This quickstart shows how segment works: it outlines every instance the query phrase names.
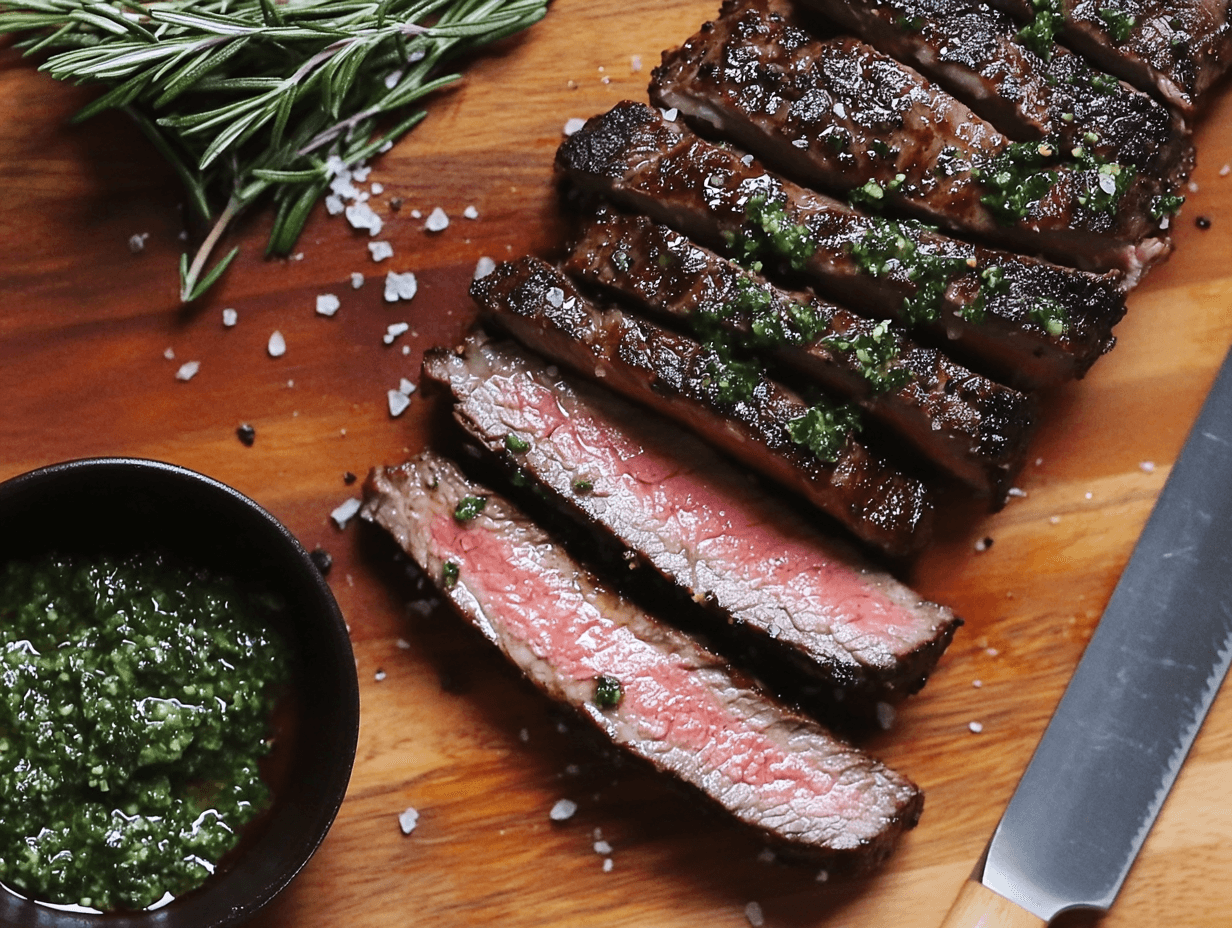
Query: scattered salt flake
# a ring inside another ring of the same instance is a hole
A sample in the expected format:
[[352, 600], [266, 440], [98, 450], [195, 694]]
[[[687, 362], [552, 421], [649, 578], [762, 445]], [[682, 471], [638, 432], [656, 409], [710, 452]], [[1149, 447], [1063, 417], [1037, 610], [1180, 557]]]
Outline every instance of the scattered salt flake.
[[568, 137], [574, 135], [585, 126], [585, 120], [581, 118], [575, 117], [567, 120], [563, 127], [563, 134]]
[[595, 853], [603, 856], [610, 855], [613, 850], [609, 842], [605, 840], [599, 840], [594, 842], [593, 847]]
[[367, 203], [358, 202], [346, 207], [346, 218], [353, 228], [368, 231], [371, 236], [379, 234], [383, 226], [383, 222]]
[[331, 155], [327, 157], [325, 165], [326, 176], [331, 179], [336, 176], [345, 172], [350, 176], [345, 163], [338, 155]]
[[411, 218], [418, 219], [422, 218], [422, 214], [420, 210], [416, 209], [412, 209], [411, 214]]
[[399, 649], [404, 650], [409, 650], [411, 646], [410, 642], [404, 639], [400, 638], [396, 640], [396, 645]]
[[1017, 487], [1012, 487], [1007, 491], [1007, 495], [1012, 498], [1026, 498], [1028, 494], [1027, 491]]
[[381, 195], [384, 191], [384, 185], [378, 182], [373, 182], [370, 186], [370, 188], [372, 195]]
[[267, 350], [270, 356], [275, 358], [283, 356], [286, 351], [286, 344], [285, 339], [280, 331], [275, 330], [269, 338], [267, 345]]
[[427, 218], [424, 227], [429, 232], [437, 233], [442, 231], [447, 228], [449, 224], [449, 220], [448, 216], [440, 206], [434, 208]]
[[404, 835], [410, 835], [417, 826], [419, 818], [419, 813], [414, 807], [409, 807], [399, 814], [398, 818], [400, 829]]
[[993, 546], [993, 539], [990, 537], [986, 537], [979, 540], [975, 543], [974, 548], [977, 552], [984, 552]]
[[1049, 523], [1053, 525], [1059, 524], [1061, 520], [1061, 516], [1054, 515], [1049, 518]]
[[977, 734], [983, 732], [983, 724], [978, 721], [972, 721], [968, 723], [968, 727], [971, 732]]
[[163, 357], [167, 360], [175, 360], [175, 354], [173, 348], [169, 347], [164, 350]]
[[829, 872], [825, 869], [820, 869], [815, 878], [816, 881], [822, 883], [829, 881]]
[[577, 776], [580, 774], [581, 770], [580, 766], [574, 763], [566, 765], [564, 772], [566, 776]]
[[674, 107], [666, 110], [660, 110], [665, 121], [674, 123], [678, 115], [678, 109]]
[[554, 822], [564, 822], [571, 818], [576, 812], [578, 808], [576, 802], [568, 799], [559, 799], [552, 807], [549, 813], [550, 820]]
[[997, 657], [1000, 652], [996, 647], [987, 647], [985, 650], [986, 655], [990, 657]]
[[1139, 463], [1139, 469], [1145, 473], [1152, 473], [1155, 469], [1155, 462], [1147, 460]]
[[1199, 191], [1199, 186], [1197, 182], [1193, 180], [1190, 180], [1187, 185], [1188, 191], [1192, 194], [1197, 194]]
[[410, 399], [404, 394], [396, 390], [387, 390], [387, 398], [390, 416], [397, 417], [401, 415], [410, 405]]
[[600, 80], [602, 84], [607, 85], [611, 83], [611, 79], [610, 76], [604, 75]]
[[367, 181], [371, 171], [371, 167], [362, 164], [352, 172], [353, 178], [357, 181], [362, 183]]
[[1093, 493], [1091, 492], [1087, 492], [1083, 495], [1085, 499], [1089, 500], [1093, 499]]
[[402, 77], [403, 73], [401, 70], [396, 70], [389, 73], [384, 77], [383, 81], [386, 88], [392, 90], [398, 84]]
[[1111, 195], [1116, 193], [1116, 179], [1109, 174], [1101, 173], [1099, 176], [1098, 184], [1102, 192], [1106, 194]]
[[631, 55], [630, 62], [630, 69], [631, 73], [640, 73], [642, 70], [643, 64], [641, 55]]
[[349, 521], [357, 514], [361, 506], [361, 500], [357, 497], [353, 497], [338, 506], [331, 512], [330, 517], [335, 523], [339, 529], [344, 529]]
[[762, 928], [765, 923], [763, 911], [759, 903], [755, 901], [751, 901], [745, 906], [744, 913], [747, 920], [753, 928]]
[[463, 212], [464, 217], [469, 220], [476, 220], [480, 217], [477, 208], [473, 205], [468, 205]]
[[408, 356], [410, 353], [410, 346], [404, 344], [401, 349], [401, 351], [404, 356]]
[[983, 684], [981, 680], [977, 678], [972, 681], [972, 686], [975, 688], [982, 688]]
[[406, 378], [402, 378], [400, 381], [399, 392], [400, 392], [407, 396], [411, 395], [415, 392], [416, 388], [414, 384]]
[[328, 215], [338, 215], [345, 211], [345, 205], [340, 197], [336, 194], [330, 194], [326, 196], [324, 201]]
[[387, 152], [392, 149], [393, 145], [393, 140], [389, 139], [383, 142], [378, 149], [378, 153], [383, 153]]
[[1044, 459], [1041, 457], [1037, 457], [1034, 462], [1034, 466], [1042, 466]]
[[546, 298], [549, 304], [556, 308], [562, 307], [564, 302], [565, 297], [564, 290], [559, 287], [554, 286], [547, 289]]
[[331, 317], [337, 312], [340, 307], [340, 300], [336, 295], [330, 294], [321, 294], [316, 297], [316, 305], [315, 310], [317, 314], [324, 316]]
[[390, 271], [385, 278], [384, 298], [386, 302], [395, 302], [399, 300], [411, 300], [417, 294], [417, 280], [413, 272], [399, 273]]
[[387, 325], [387, 330], [382, 340], [387, 345], [392, 344], [396, 339], [409, 330], [409, 324], [402, 322]]
[[375, 681], [378, 682], [384, 681], [387, 677], [386, 671], [380, 669], [375, 672], [374, 677]]
[[394, 253], [392, 246], [388, 241], [375, 241], [368, 243], [368, 247], [373, 262], [379, 262], [392, 257]]
[[200, 362], [196, 361], [188, 361], [181, 365], [175, 375], [176, 379], [182, 381], [189, 381], [198, 373], [200, 366]]
[[492, 258], [487, 256], [481, 256], [477, 262], [473, 275], [473, 279], [476, 280], [483, 278], [491, 274], [495, 270], [496, 264]]
[[1224, 177], [1228, 176], [1232, 171], [1232, 164], [1224, 164], [1219, 171], [1219, 176]]
[[611, 872], [614, 866], [613, 858], [608, 857], [603, 860], [602, 869], [604, 873]]
[[530, 739], [530, 734], [528, 728], [523, 727], [519, 731], [518, 735], [519, 739], [523, 743], [528, 743]]
[[791, 143], [793, 146], [803, 150], [809, 148], [809, 143], [807, 139], [803, 138], [793, 139]]
[[350, 275], [351, 285], [353, 289], [360, 289], [363, 285], [365, 281], [365, 276], [361, 273], [355, 272]]
[[225, 308], [222, 313], [222, 320], [225, 327], [232, 327], [236, 325], [238, 320], [238, 312], [233, 308]]
[[768, 848], [762, 848], [757, 855], [758, 862], [765, 864], [772, 864], [776, 859], [776, 855], [772, 849]]
[[876, 714], [879, 727], [884, 730], [889, 730], [892, 726], [896, 717], [896, 709], [891, 705], [883, 701], [879, 701], [876, 705]]
[[135, 254], [144, 251], [146, 242], [149, 237], [149, 233], [133, 234], [128, 240], [128, 246], [130, 251]]

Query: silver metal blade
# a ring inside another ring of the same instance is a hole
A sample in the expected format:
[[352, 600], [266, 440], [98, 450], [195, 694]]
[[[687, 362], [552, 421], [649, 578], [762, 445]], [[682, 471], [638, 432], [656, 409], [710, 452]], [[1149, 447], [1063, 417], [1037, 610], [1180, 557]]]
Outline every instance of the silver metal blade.
[[1073, 907], [1109, 908], [1169, 791], [1232, 661], [1232, 357], [1229, 353], [1102, 618], [990, 843], [981, 883], [1045, 920]]

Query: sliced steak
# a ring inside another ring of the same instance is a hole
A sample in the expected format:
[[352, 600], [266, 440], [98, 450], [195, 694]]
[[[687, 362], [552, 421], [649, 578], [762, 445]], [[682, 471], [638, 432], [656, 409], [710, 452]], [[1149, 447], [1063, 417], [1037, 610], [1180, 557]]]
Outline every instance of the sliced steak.
[[[916, 824], [923, 796], [911, 782], [834, 737], [814, 722], [769, 699], [717, 657], [612, 592], [506, 501], [466, 479], [451, 463], [427, 453], [399, 467], [374, 469], [365, 486], [364, 517], [387, 529], [461, 613], [543, 692], [587, 718], [614, 744], [696, 790], [771, 841], [824, 860], [873, 863], [887, 855], [902, 832]], [[475, 508], [483, 500], [482, 511], [465, 522], [456, 516], [459, 506]]]
[[[838, 413], [832, 417], [824, 409], [837, 410], [836, 405], [810, 406], [781, 385], [728, 361], [715, 351], [691, 339], [615, 310], [602, 311], [590, 304], [558, 269], [532, 257], [498, 265], [493, 273], [474, 282], [471, 292], [483, 316], [528, 346], [680, 422], [760, 472], [798, 492], [866, 542], [898, 556], [917, 550], [929, 539], [933, 506], [930, 493], [919, 479], [907, 475], [857, 439]], [[834, 419], [829, 453], [821, 453], [795, 435], [819, 414], [823, 420]]]
[[1000, 504], [1023, 462], [1036, 415], [1031, 397], [968, 370], [934, 349], [914, 344], [894, 322], [868, 320], [809, 293], [783, 291], [669, 228], [645, 218], [602, 207], [584, 227], [565, 266], [569, 273], [636, 301], [654, 312], [684, 321], [702, 332], [717, 323], [739, 333], [778, 364], [852, 399], [911, 443], [926, 457]]
[[[1157, 95], [1186, 115], [1192, 115], [1203, 101], [1205, 93], [1223, 76], [1232, 61], [1232, 28], [1229, 23], [1229, 6], [1226, 0], [1174, 0], [1167, 4], [1153, 0], [1055, 0], [1062, 17], [1061, 38], [1107, 71]], [[994, 4], [1028, 23], [1034, 22], [1038, 15], [1030, 0], [990, 0]]]
[[649, 85], [652, 102], [679, 112], [748, 150], [796, 181], [881, 209], [897, 209], [961, 233], [1088, 270], [1136, 273], [1168, 254], [1170, 245], [1159, 229], [1164, 214], [1152, 210], [1158, 183], [1128, 165], [1075, 160], [1071, 152], [1051, 142], [1015, 145], [967, 107], [916, 72], [851, 37], [817, 39], [787, 19], [781, 0], [726, 0], [721, 15], [678, 48], [666, 52]]
[[548, 492], [556, 507], [622, 545], [701, 604], [718, 631], [736, 635], [746, 651], [774, 650], [815, 684], [844, 687], [870, 699], [895, 699], [920, 689], [960, 623], [948, 609], [925, 602], [885, 572], [873, 568], [846, 545], [822, 533], [796, 511], [764, 491], [702, 442], [610, 394], [546, 371], [543, 364], [515, 346], [472, 335], [461, 355], [439, 350], [425, 357], [424, 375], [447, 386], [455, 401], [454, 416], [470, 436], [498, 457], [519, 483], [528, 481]]
[[788, 264], [839, 301], [881, 317], [907, 317], [913, 325], [946, 336], [972, 366], [1021, 387], [1041, 387], [1082, 375], [1114, 342], [1111, 330], [1125, 312], [1116, 274], [1094, 275], [948, 238], [910, 221], [897, 222], [864, 215], [831, 198], [809, 192], [764, 170], [754, 158], [702, 140], [652, 107], [628, 101], [591, 120], [559, 147], [556, 167], [582, 188], [602, 193], [733, 256], [763, 255], [766, 262]]
[[932, 78], [1015, 141], [1055, 140], [1066, 151], [1081, 146], [1100, 159], [1131, 165], [1147, 176], [1159, 180], [1162, 195], [1182, 185], [1193, 165], [1193, 146], [1185, 121], [1148, 95], [1095, 69], [1082, 57], [1042, 36], [1039, 42], [1023, 34], [1021, 22], [981, 0], [805, 0], [809, 4], [886, 53]]

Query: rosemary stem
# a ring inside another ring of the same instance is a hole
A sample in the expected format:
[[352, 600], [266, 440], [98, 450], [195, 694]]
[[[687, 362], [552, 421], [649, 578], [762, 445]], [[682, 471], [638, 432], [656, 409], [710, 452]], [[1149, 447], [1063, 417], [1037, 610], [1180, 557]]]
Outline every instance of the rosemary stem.
[[236, 197], [232, 197], [197, 250], [189, 270], [182, 284], [180, 297], [183, 302], [189, 301], [199, 278], [214, 248], [237, 213], [241, 205]]

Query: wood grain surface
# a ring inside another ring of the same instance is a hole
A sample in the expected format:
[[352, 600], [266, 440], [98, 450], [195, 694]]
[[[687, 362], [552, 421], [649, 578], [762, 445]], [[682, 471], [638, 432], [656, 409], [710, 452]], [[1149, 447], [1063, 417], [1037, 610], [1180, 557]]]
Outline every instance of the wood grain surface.
[[[309, 549], [321, 545], [335, 557], [330, 581], [353, 632], [364, 718], [353, 780], [336, 825], [307, 870], [256, 922], [263, 926], [743, 926], [755, 901], [768, 926], [938, 926], [969, 875], [1115, 584], [1232, 336], [1232, 179], [1219, 171], [1232, 157], [1232, 96], [1218, 98], [1199, 129], [1198, 187], [1178, 220], [1175, 256], [1133, 294], [1117, 347], [1085, 379], [1051, 393], [1020, 497], [995, 516], [958, 503], [943, 514], [939, 540], [907, 569], [905, 579], [967, 619], [933, 680], [867, 748], [920, 783], [928, 795], [924, 817], [884, 869], [858, 881], [823, 880], [815, 870], [760, 859], [755, 842], [646, 773], [601, 762], [501, 660], [452, 615], [423, 611], [380, 535], [330, 524], [329, 511], [358, 491], [343, 476], [401, 460], [423, 444], [434, 405], [418, 395], [401, 418], [389, 416], [385, 392], [417, 374], [423, 349], [456, 340], [472, 315], [464, 290], [478, 257], [552, 252], [564, 233], [550, 162], [567, 118], [590, 116], [625, 98], [642, 99], [660, 50], [683, 40], [715, 12], [718, 0], [557, 0], [544, 23], [472, 64], [464, 85], [435, 99], [429, 120], [376, 163], [371, 177], [386, 191], [374, 199], [396, 256], [376, 266], [361, 235], [322, 209], [311, 218], [296, 261], [261, 258], [269, 217], [255, 214], [237, 237], [244, 250], [221, 287], [198, 306], [183, 310], [175, 300], [182, 199], [175, 179], [135, 129], [115, 114], [73, 127], [66, 120], [90, 95], [33, 72], [9, 49], [0, 57], [0, 479], [63, 459], [112, 453], [159, 458], [202, 471], [250, 495], [284, 521]], [[1105, 926], [1208, 926], [1232, 920], [1232, 694], [1217, 703]], [[417, 273], [420, 292], [411, 303], [383, 303], [380, 282], [388, 269]], [[409, 213], [441, 206], [453, 219], [447, 230], [431, 235]], [[547, 811], [565, 796], [580, 805], [573, 820], [554, 826]], [[332, 320], [314, 314], [315, 297], [335, 293], [342, 307]], [[381, 342], [387, 325], [403, 320], [413, 330], [390, 347]], [[417, 830], [404, 837], [397, 815], [409, 806], [421, 812]], [[265, 343], [276, 329], [287, 338], [285, 357], [269, 358]], [[592, 846], [599, 834], [612, 846], [610, 873]], [[181, 362], [201, 362], [195, 379], [176, 381]], [[235, 438], [241, 422], [257, 429], [251, 449]], [[130, 252], [129, 236], [148, 233], [144, 252]], [[226, 330], [220, 316], [230, 306], [240, 321]], [[1076, 926], [1097, 922], [1090, 914], [1062, 919]], [[357, 270], [369, 278], [359, 291], [349, 281]]]

